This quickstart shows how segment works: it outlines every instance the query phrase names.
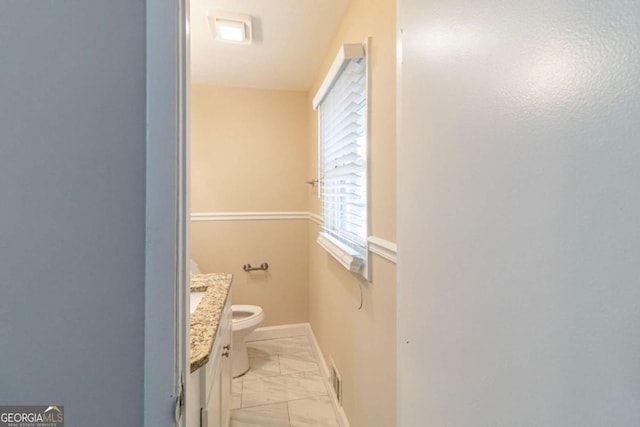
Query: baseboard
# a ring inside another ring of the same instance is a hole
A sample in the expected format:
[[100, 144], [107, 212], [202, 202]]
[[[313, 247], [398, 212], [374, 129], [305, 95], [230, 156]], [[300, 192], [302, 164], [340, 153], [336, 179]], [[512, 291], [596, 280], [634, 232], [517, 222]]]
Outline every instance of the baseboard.
[[309, 334], [310, 327], [308, 323], [300, 323], [298, 324], [290, 324], [258, 328], [248, 335], [245, 340], [247, 342], [273, 339], [284, 338]]
[[258, 328], [246, 337], [247, 342], [271, 339], [287, 338], [297, 336], [306, 336], [310, 339], [315, 356], [320, 368], [322, 378], [333, 406], [338, 417], [339, 427], [350, 427], [349, 423], [343, 408], [338, 402], [334, 392], [329, 382], [329, 370], [324, 357], [309, 323], [300, 323]]
[[323, 378], [328, 380], [330, 376], [330, 372], [328, 366], [322, 353], [319, 345], [312, 330], [309, 324], [308, 331], [308, 335], [310, 340], [311, 340], [315, 355], [319, 365]]
[[338, 417], [338, 422], [341, 427], [350, 427], [349, 421], [343, 408], [338, 402], [335, 394], [329, 381], [329, 370], [314, 334], [311, 328], [310, 324], [306, 324], [308, 329], [308, 336], [312, 343], [317, 361], [320, 367], [321, 374], [333, 406]]

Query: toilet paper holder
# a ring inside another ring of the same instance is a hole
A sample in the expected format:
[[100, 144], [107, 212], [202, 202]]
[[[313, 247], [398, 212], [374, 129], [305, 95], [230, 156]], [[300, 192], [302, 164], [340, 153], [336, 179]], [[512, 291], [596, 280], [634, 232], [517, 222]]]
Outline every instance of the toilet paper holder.
[[268, 263], [264, 262], [258, 267], [252, 267], [251, 264], [245, 264], [243, 267], [243, 268], [245, 272], [256, 271], [264, 271], [268, 270], [269, 266]]

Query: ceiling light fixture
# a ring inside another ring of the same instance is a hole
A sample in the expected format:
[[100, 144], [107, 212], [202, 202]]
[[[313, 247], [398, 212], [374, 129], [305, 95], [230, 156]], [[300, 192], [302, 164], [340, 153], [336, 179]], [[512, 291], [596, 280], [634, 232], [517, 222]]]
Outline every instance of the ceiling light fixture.
[[216, 40], [224, 42], [240, 44], [252, 44], [252, 29], [250, 16], [233, 13], [213, 11], [209, 11], [208, 18], [210, 30], [214, 36]]

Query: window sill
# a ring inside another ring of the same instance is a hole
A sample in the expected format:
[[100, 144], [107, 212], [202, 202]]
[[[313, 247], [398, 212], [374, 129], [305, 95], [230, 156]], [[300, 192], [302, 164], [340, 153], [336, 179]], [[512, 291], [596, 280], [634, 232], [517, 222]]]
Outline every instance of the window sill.
[[364, 266], [363, 260], [359, 254], [354, 250], [338, 241], [326, 233], [320, 233], [318, 234], [317, 243], [321, 246], [343, 266], [349, 271], [357, 273], [361, 272], [363, 264]]

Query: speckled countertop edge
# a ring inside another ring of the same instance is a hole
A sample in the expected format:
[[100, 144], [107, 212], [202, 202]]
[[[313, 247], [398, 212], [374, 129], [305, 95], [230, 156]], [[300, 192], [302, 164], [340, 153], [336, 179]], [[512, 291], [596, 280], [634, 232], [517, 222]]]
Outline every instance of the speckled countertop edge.
[[221, 314], [228, 296], [232, 279], [232, 273], [213, 273], [209, 274], [192, 274], [190, 282], [190, 292], [206, 292], [196, 309], [190, 316], [190, 371], [193, 372], [205, 365], [208, 361], [216, 334]]

